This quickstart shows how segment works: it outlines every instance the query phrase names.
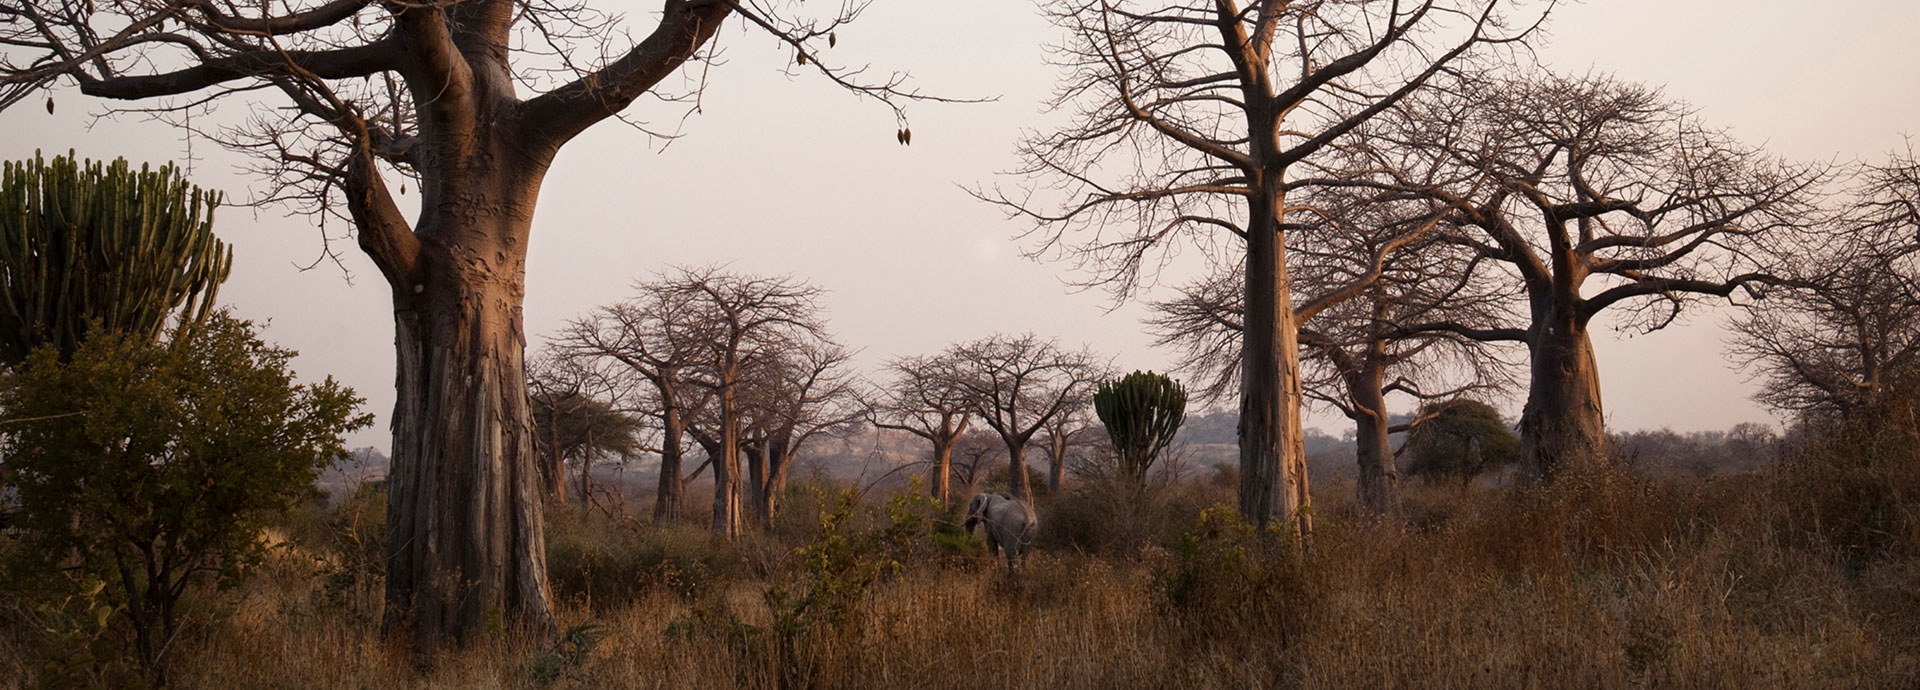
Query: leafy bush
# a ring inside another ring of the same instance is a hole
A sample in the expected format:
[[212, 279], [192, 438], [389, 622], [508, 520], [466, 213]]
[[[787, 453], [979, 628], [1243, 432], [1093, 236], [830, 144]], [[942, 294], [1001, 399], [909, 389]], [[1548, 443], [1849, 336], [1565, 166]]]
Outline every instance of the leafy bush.
[[1451, 400], [1428, 404], [1421, 411], [1422, 420], [1407, 432], [1406, 451], [1410, 459], [1406, 473], [1411, 476], [1432, 480], [1451, 479], [1467, 480], [1493, 468], [1519, 463], [1520, 458], [1520, 440], [1506, 424], [1497, 409], [1480, 401], [1458, 398]]
[[1182, 536], [1172, 553], [1172, 562], [1155, 574], [1155, 585], [1162, 598], [1162, 612], [1196, 633], [1232, 629], [1240, 639], [1271, 639], [1283, 644], [1311, 605], [1305, 601], [1300, 550], [1290, 531], [1276, 524], [1260, 530], [1226, 505], [1217, 505], [1202, 511], [1193, 529]]
[[547, 536], [549, 579], [557, 597], [578, 601], [598, 611], [631, 604], [653, 591], [667, 591], [691, 599], [699, 590], [718, 587], [721, 583], [742, 579], [750, 574], [744, 544], [718, 544], [707, 530], [690, 525], [645, 526], [637, 523], [594, 520], [590, 514], [557, 513], [549, 520]]
[[296, 384], [287, 366], [294, 353], [259, 341], [252, 324], [220, 312], [196, 329], [177, 328], [165, 344], [105, 331], [90, 335], [64, 363], [54, 347], [41, 348], [11, 378], [0, 416], [24, 422], [11, 427], [9, 468], [14, 474], [21, 547], [7, 552], [13, 573], [59, 588], [71, 583], [104, 582], [100, 597], [111, 604], [129, 629], [137, 661], [153, 685], [165, 683], [168, 653], [180, 631], [178, 605], [191, 586], [206, 579], [227, 587], [244, 579], [266, 554], [259, 534], [268, 521], [304, 498], [321, 468], [346, 455], [341, 434], [368, 425], [372, 417], [353, 413], [362, 400], [330, 379], [320, 384]]

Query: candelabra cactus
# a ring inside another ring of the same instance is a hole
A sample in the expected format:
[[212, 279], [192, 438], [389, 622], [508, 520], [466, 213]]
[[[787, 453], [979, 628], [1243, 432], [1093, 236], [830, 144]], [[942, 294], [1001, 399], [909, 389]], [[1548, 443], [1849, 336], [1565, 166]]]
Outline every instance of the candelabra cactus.
[[37, 154], [32, 161], [6, 162], [0, 176], [0, 362], [18, 364], [35, 348], [52, 343], [68, 356], [94, 324], [111, 331], [157, 339], [172, 315], [189, 324], [204, 322], [231, 267], [232, 249], [211, 233], [212, 216], [220, 194], [190, 185], [172, 164], [133, 171], [125, 160], [77, 162], [71, 152], [47, 163]]
[[1187, 397], [1185, 390], [1179, 383], [1162, 374], [1137, 371], [1120, 379], [1101, 384], [1094, 396], [1095, 410], [1111, 439], [1119, 469], [1132, 481], [1144, 483], [1147, 472], [1163, 450], [1168, 446], [1183, 422]]

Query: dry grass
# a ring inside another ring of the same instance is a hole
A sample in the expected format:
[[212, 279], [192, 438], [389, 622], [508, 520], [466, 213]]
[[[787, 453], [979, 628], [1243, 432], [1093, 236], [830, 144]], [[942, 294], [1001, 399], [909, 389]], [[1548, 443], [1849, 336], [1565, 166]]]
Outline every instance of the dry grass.
[[[293, 546], [248, 586], [202, 599], [200, 622], [181, 653], [174, 680], [182, 688], [941, 688], [1286, 687], [1319, 688], [1920, 688], [1920, 471], [1910, 453], [1814, 462], [1721, 479], [1660, 482], [1614, 473], [1569, 478], [1548, 491], [1409, 486], [1403, 520], [1368, 520], [1354, 513], [1348, 487], [1329, 486], [1317, 506], [1319, 531], [1304, 557], [1266, 549], [1264, 537], [1227, 529], [1208, 539], [1140, 545], [1137, 524], [1119, 538], [1088, 533], [1087, 515], [1056, 515], [1076, 531], [1035, 556], [1019, 578], [1007, 578], [980, 552], [918, 547], [854, 595], [845, 617], [812, 613], [781, 623], [792, 602], [764, 596], [771, 587], [803, 587], [819, 576], [794, 555], [829, 502], [802, 501], [772, 536], [716, 547], [696, 528], [573, 516], [556, 518], [551, 542], [563, 627], [581, 634], [575, 647], [537, 651], [504, 633], [442, 658], [432, 672], [419, 671], [377, 634], [378, 576], [342, 567], [338, 543], [314, 543], [311, 529], [292, 529]], [[34, 647], [26, 634], [0, 635], [0, 688], [32, 684]], [[1225, 491], [1202, 483], [1159, 495], [1157, 513], [1193, 523], [1187, 506]], [[840, 532], [862, 540], [891, 524], [879, 506], [867, 505]]]

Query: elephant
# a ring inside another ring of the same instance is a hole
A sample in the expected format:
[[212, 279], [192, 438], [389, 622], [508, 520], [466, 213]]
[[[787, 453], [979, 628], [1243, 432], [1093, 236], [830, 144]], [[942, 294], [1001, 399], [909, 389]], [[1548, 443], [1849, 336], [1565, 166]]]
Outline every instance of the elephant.
[[1031, 551], [1032, 537], [1038, 526], [1038, 518], [1032, 506], [1024, 501], [1001, 494], [983, 493], [975, 496], [967, 506], [964, 528], [970, 535], [976, 523], [984, 523], [986, 540], [990, 553], [998, 555], [1004, 548], [1008, 569], [1012, 570], [1023, 564], [1027, 554]]

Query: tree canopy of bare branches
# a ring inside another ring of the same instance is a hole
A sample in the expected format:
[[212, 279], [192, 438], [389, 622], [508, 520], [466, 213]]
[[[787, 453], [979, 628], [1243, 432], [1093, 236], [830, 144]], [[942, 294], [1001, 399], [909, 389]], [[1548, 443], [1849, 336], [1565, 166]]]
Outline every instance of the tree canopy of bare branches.
[[1073, 407], [1086, 405], [1092, 389], [1105, 374], [1105, 365], [1089, 350], [1065, 350], [1056, 341], [1042, 339], [1031, 334], [996, 335], [952, 346], [943, 357], [951, 361], [952, 384], [965, 394], [972, 412], [1000, 437], [1007, 449], [1012, 494], [1031, 502], [1033, 495], [1026, 471], [1024, 451], [1027, 443], [1055, 417], [1070, 412]]
[[661, 432], [661, 464], [654, 511], [655, 520], [678, 520], [684, 495], [683, 467], [686, 425], [709, 401], [709, 388], [702, 385], [717, 324], [707, 318], [689, 294], [668, 292], [664, 279], [636, 283], [632, 298], [600, 307], [568, 323], [550, 342], [557, 357], [601, 361], [635, 384], [636, 394], [628, 404], [643, 408], [659, 420]]
[[1523, 414], [1522, 435], [1532, 477], [1549, 478], [1562, 468], [1594, 465], [1604, 459], [1605, 438], [1597, 366], [1587, 332], [1591, 319], [1606, 309], [1628, 327], [1651, 331], [1671, 323], [1689, 301], [1781, 282], [1770, 269], [1780, 243], [1804, 242], [1813, 214], [1807, 198], [1824, 177], [1823, 169], [1782, 163], [1701, 124], [1685, 107], [1646, 87], [1602, 77], [1571, 78], [1539, 73], [1501, 76], [1455, 92], [1434, 91], [1409, 99], [1352, 141], [1375, 178], [1362, 184], [1428, 198], [1460, 231], [1449, 238], [1488, 260], [1502, 262], [1516, 276], [1529, 304], [1525, 323], [1504, 329], [1473, 329], [1450, 323], [1432, 327], [1483, 339], [1524, 339], [1530, 356], [1529, 396]]
[[[1396, 510], [1398, 472], [1389, 435], [1408, 426], [1392, 424], [1388, 400], [1395, 393], [1418, 401], [1450, 397], [1469, 390], [1501, 387], [1510, 380], [1501, 351], [1453, 332], [1408, 330], [1409, 326], [1440, 320], [1458, 324], [1498, 324], [1511, 300], [1504, 282], [1481, 274], [1490, 264], [1428, 233], [1405, 243], [1404, 222], [1424, 222], [1423, 213], [1397, 221], [1375, 200], [1344, 206], [1352, 216], [1328, 212], [1343, 205], [1324, 202], [1312, 229], [1315, 244], [1290, 250], [1295, 291], [1309, 296], [1302, 306], [1325, 305], [1318, 311], [1295, 310], [1303, 347], [1305, 397], [1333, 407], [1355, 422], [1359, 479], [1356, 485], [1362, 507], [1382, 515]], [[1239, 371], [1240, 275], [1223, 271], [1183, 287], [1176, 298], [1155, 302], [1149, 323], [1161, 343], [1185, 353], [1183, 369], [1204, 379], [1214, 397], [1228, 391]]]
[[1744, 304], [1745, 314], [1732, 322], [1731, 358], [1762, 382], [1755, 399], [1773, 408], [1799, 415], [1811, 422], [1850, 421], [1882, 404], [1883, 397], [1895, 386], [1920, 384], [1920, 267], [1914, 260], [1920, 252], [1920, 167], [1910, 150], [1882, 164], [1863, 166], [1853, 174], [1850, 187], [1836, 200], [1843, 206], [1832, 220], [1838, 240], [1792, 250], [1786, 269], [1801, 278], [1794, 285], [1765, 293], [1765, 298]]
[[716, 428], [703, 432], [715, 442], [710, 454], [715, 474], [714, 531], [728, 539], [738, 536], [742, 524], [742, 502], [748, 479], [742, 465], [742, 441], [751, 389], [761, 368], [778, 369], [781, 358], [824, 336], [818, 301], [821, 290], [795, 278], [731, 273], [716, 267], [680, 268], [661, 278], [653, 288], [668, 302], [689, 304], [708, 339], [700, 344], [704, 350], [701, 378], [715, 400], [710, 406]]
[[1243, 272], [1244, 312], [1241, 373], [1241, 512], [1259, 524], [1291, 521], [1308, 499], [1299, 413], [1302, 397], [1295, 324], [1285, 256], [1292, 215], [1300, 210], [1287, 196], [1299, 186], [1288, 174], [1382, 111], [1486, 47], [1523, 41], [1537, 25], [1534, 18], [1513, 25], [1502, 0], [1308, 1], [1145, 3], [1117, 0], [1056, 0], [1043, 3], [1044, 12], [1068, 36], [1053, 54], [1064, 72], [1052, 104], [1071, 118], [1059, 131], [1034, 135], [1020, 146], [1028, 189], [976, 193], [1034, 223], [1035, 254], [1068, 256], [1123, 298], [1152, 275], [1172, 247], [1190, 243]]
[[972, 417], [969, 397], [958, 383], [953, 363], [947, 355], [902, 357], [889, 361], [884, 371], [887, 381], [883, 387], [867, 393], [867, 421], [878, 428], [907, 432], [931, 443], [929, 491], [932, 497], [944, 505], [951, 502], [951, 485], [954, 446], [971, 425]]

